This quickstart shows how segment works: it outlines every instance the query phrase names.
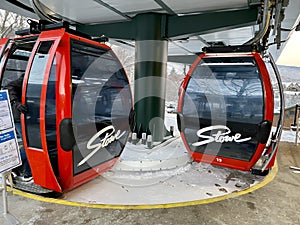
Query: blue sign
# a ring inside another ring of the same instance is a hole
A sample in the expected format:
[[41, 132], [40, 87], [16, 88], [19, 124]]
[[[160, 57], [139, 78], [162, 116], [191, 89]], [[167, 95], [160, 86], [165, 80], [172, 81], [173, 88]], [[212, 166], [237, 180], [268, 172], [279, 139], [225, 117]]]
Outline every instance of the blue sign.
[[11, 108], [10, 104], [9, 97], [7, 90], [1, 90], [0, 93], [0, 173], [2, 173], [12, 169], [22, 164], [18, 145], [15, 130]]

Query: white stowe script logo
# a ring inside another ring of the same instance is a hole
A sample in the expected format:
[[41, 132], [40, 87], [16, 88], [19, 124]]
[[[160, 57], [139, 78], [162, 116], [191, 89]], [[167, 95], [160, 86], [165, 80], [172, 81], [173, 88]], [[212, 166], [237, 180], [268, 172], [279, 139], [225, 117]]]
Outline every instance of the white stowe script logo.
[[[77, 166], [81, 166], [83, 164], [88, 160], [96, 153], [102, 148], [104, 148], [114, 141], [120, 139], [126, 132], [127, 131], [121, 132], [119, 129], [115, 135], [115, 128], [111, 125], [109, 126], [108, 126], [98, 132], [88, 141], [87, 145], [87, 149], [92, 150], [94, 150], [88, 154], [83, 160], [79, 162]], [[105, 137], [99, 142], [101, 143], [93, 144], [93, 142], [103, 134], [105, 133], [106, 131]]]
[[[193, 143], [192, 145], [195, 146], [199, 146], [207, 144], [213, 142], [223, 143], [226, 142], [243, 142], [251, 140], [251, 137], [240, 139], [241, 138], [241, 134], [239, 133], [234, 134], [236, 135], [231, 136], [227, 135], [231, 133], [231, 131], [227, 126], [221, 125], [213, 125], [215, 126], [210, 126], [199, 130], [197, 131], [197, 135], [198, 137], [206, 139], [202, 141]], [[218, 130], [216, 134], [212, 134], [212, 136], [203, 135], [203, 133], [208, 131], [212, 131], [214, 130]]]

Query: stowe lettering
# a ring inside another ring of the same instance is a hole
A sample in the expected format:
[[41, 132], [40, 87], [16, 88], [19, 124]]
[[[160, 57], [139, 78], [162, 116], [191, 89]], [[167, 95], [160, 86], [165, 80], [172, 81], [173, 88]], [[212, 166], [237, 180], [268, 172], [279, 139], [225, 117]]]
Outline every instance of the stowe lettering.
[[[199, 146], [207, 144], [213, 142], [221, 143], [228, 142], [245, 142], [251, 140], [251, 137], [240, 139], [241, 138], [241, 134], [240, 133], [236, 133], [235, 135], [230, 136], [228, 135], [232, 132], [231, 131], [227, 126], [221, 125], [216, 125], [212, 126], [206, 127], [197, 131], [197, 136], [201, 138], [205, 139], [205, 140], [193, 143], [192, 145], [195, 146]], [[210, 136], [202, 134], [208, 131], [212, 131], [214, 130], [218, 130], [216, 134], [213, 134]]]
[[[96, 153], [101, 149], [106, 147], [111, 143], [116, 140], [120, 139], [126, 132], [126, 131], [121, 132], [119, 129], [115, 135], [115, 128], [111, 125], [109, 126], [108, 126], [98, 132], [91, 138], [90, 139], [87, 144], [87, 149], [92, 150], [94, 150], [88, 154], [83, 160], [79, 162], [77, 166], [81, 166], [83, 164], [88, 160]], [[103, 134], [105, 133], [106, 131], [105, 137], [99, 142], [101, 143], [93, 144], [93, 142]]]

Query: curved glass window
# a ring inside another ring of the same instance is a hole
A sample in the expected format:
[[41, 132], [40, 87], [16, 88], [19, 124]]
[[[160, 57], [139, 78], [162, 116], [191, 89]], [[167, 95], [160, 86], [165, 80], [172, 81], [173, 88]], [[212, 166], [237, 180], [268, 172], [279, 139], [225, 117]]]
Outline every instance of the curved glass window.
[[255, 152], [258, 142], [256, 136], [258, 131], [257, 127], [259, 123], [263, 121], [264, 115], [264, 104], [263, 87], [260, 72], [253, 57], [208, 57], [202, 59], [193, 71], [187, 85], [183, 101], [182, 113], [184, 118], [184, 134], [191, 151], [248, 161], [250, 161]]
[[71, 40], [71, 61], [72, 83], [72, 116], [73, 128], [76, 141], [76, 145], [73, 150], [74, 173], [77, 174], [116, 157], [120, 155], [126, 141], [128, 134], [128, 118], [132, 105], [128, 79], [122, 66], [111, 50], [106, 49], [80, 42], [75, 40]]
[[45, 111], [46, 134], [46, 138], [48, 149], [48, 150], [52, 150], [57, 148], [56, 135], [56, 84], [57, 80], [56, 75], [56, 58], [54, 57], [50, 72], [49, 78], [48, 81], [46, 98]]
[[[25, 72], [27, 65], [28, 61], [37, 38], [35, 37], [29, 37], [31, 38], [26, 38], [16, 41], [13, 43], [11, 48], [7, 59], [4, 63], [5, 57], [2, 57], [1, 62], [1, 67], [5, 62], [5, 65], [3, 69], [3, 73], [1, 77], [1, 89], [7, 85], [11, 82], [16, 80], [23, 74], [25, 74]], [[21, 95], [21, 91], [20, 89], [20, 93]]]
[[40, 101], [42, 86], [44, 80], [45, 72], [49, 56], [49, 52], [54, 42], [52, 41], [45, 41], [40, 43], [36, 54], [33, 60], [28, 80], [27, 88], [26, 93], [26, 103], [28, 107], [28, 112], [26, 113], [25, 120], [26, 126], [27, 142], [29, 147], [42, 148], [41, 136], [40, 123]]

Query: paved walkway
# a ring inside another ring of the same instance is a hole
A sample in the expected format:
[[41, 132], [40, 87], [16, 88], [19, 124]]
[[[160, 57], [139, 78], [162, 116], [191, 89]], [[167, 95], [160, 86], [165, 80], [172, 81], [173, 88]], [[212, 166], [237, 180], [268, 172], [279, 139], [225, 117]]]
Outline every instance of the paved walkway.
[[[217, 202], [193, 206], [181, 207], [166, 209], [130, 210], [99, 209], [82, 207], [69, 206], [46, 202], [38, 201], [10, 193], [8, 197], [9, 203], [9, 210], [23, 225], [42, 225], [67, 224], [74, 225], [78, 224], [95, 225], [140, 225], [169, 225], [173, 224], [186, 225], [203, 225], [207, 224], [216, 225], [227, 225], [258, 224], [271, 225], [300, 224], [300, 174], [293, 173], [289, 166], [291, 165], [300, 167], [300, 146], [296, 146], [292, 143], [282, 142], [279, 147], [279, 153], [277, 158], [279, 170], [274, 180], [263, 187], [247, 194]], [[8, 224], [2, 215], [0, 215], [0, 225]]]

